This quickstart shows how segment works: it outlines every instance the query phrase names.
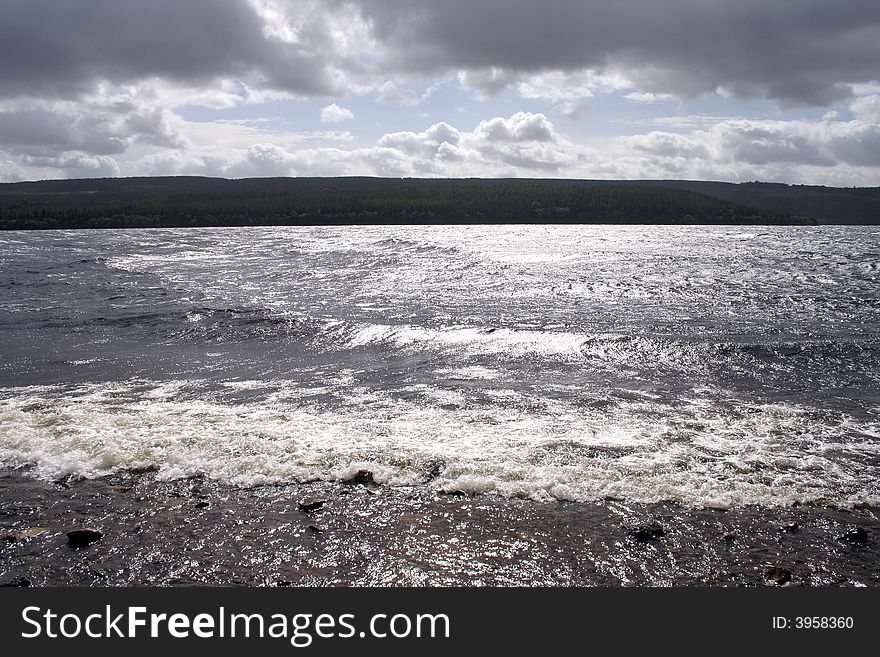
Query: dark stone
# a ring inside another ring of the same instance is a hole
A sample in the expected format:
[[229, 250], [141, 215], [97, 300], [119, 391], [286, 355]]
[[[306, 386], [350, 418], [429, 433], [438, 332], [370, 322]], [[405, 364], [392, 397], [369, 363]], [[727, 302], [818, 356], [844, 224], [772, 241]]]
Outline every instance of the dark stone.
[[18, 536], [14, 533], [5, 533], [0, 535], [0, 543], [14, 543], [18, 541]]
[[201, 501], [194, 504], [195, 508], [199, 508], [199, 509], [203, 508], [207, 508], [210, 506], [209, 502], [205, 501]]
[[773, 586], [781, 586], [791, 581], [792, 577], [792, 573], [788, 570], [780, 567], [772, 566], [764, 569], [763, 575], [765, 584]]
[[0, 583], [0, 587], [28, 587], [32, 586], [31, 581], [23, 577], [19, 577], [8, 582], [1, 584]]
[[356, 485], [369, 485], [375, 483], [373, 473], [368, 470], [359, 470], [352, 476], [345, 480], [345, 483]]
[[322, 533], [326, 531], [325, 529], [315, 525], [308, 525], [307, 530], [312, 532], [315, 533]]
[[781, 527], [781, 531], [789, 533], [794, 533], [798, 532], [800, 528], [798, 522], [793, 522], [785, 524]]
[[723, 539], [728, 542], [733, 541], [736, 537], [736, 533], [734, 532], [728, 532], [723, 535]]
[[653, 524], [639, 526], [630, 530], [629, 535], [638, 542], [645, 542], [654, 541], [666, 535], [664, 528], [660, 525], [655, 523]]
[[865, 544], [868, 540], [868, 535], [866, 530], [860, 526], [855, 529], [847, 532], [838, 538], [838, 540], [844, 542], [852, 544]]
[[432, 481], [440, 476], [446, 467], [446, 462], [439, 460], [430, 463], [427, 465], [424, 478], [425, 484]]
[[470, 497], [470, 495], [463, 491], [455, 489], [450, 490], [444, 490], [440, 491], [441, 494], [452, 497], [457, 497], [461, 498], [466, 497]]
[[325, 504], [325, 500], [308, 500], [299, 503], [298, 505], [299, 509], [305, 512], [310, 512], [315, 511], [319, 509]]
[[103, 534], [100, 530], [89, 528], [80, 528], [66, 532], [69, 544], [73, 547], [84, 547], [96, 542], [102, 538]]
[[129, 468], [128, 471], [133, 474], [142, 474], [153, 473], [158, 472], [160, 468], [156, 465], [147, 465], [145, 466]]

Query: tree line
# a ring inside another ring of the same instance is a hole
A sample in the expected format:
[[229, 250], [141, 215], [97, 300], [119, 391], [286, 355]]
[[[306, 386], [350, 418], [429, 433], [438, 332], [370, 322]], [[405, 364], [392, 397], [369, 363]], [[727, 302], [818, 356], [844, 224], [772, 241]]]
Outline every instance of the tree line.
[[136, 178], [23, 183], [0, 185], [0, 229], [105, 228], [339, 224], [525, 223], [702, 224], [789, 224], [814, 223], [810, 219], [774, 211], [753, 208], [690, 191], [646, 184], [585, 183], [581, 181], [453, 180], [338, 178], [225, 180], [201, 178]]

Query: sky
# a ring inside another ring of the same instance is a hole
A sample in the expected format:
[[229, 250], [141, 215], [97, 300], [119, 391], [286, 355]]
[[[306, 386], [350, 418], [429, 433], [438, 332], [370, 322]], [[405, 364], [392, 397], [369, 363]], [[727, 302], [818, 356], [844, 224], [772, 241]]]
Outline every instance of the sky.
[[42, 179], [149, 175], [262, 176], [525, 177], [624, 179], [697, 179], [861, 186], [880, 186], [880, 1], [861, 0], [359, 0], [0, 0], [0, 182]]

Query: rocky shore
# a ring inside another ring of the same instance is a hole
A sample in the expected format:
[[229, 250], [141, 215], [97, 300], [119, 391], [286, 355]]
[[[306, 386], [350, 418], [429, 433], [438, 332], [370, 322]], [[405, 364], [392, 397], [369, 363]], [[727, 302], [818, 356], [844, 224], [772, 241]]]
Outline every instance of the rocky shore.
[[422, 487], [394, 488], [375, 485], [367, 472], [350, 482], [326, 482], [241, 489], [200, 478], [163, 482], [153, 472], [123, 473], [95, 480], [37, 481], [25, 471], [0, 470], [0, 584], [18, 586], [120, 586], [175, 585], [293, 586], [355, 585], [466, 586], [723, 586], [758, 585], [789, 586], [880, 586], [880, 520], [876, 509], [843, 510], [812, 507], [697, 510], [670, 504], [637, 505], [616, 501], [587, 504], [441, 495]]

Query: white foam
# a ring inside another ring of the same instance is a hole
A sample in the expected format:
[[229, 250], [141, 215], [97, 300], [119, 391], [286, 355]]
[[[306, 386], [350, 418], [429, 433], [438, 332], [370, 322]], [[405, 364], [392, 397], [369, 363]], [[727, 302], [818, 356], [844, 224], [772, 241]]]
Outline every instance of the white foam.
[[416, 351], [435, 350], [461, 356], [489, 356], [502, 355], [515, 358], [534, 356], [559, 361], [590, 360], [618, 365], [648, 365], [652, 367], [659, 365], [677, 368], [698, 366], [706, 361], [719, 346], [703, 343], [686, 343], [652, 337], [630, 336], [611, 334], [588, 334], [555, 330], [542, 330], [453, 326], [436, 329], [409, 325], [362, 324], [348, 335], [346, 347], [355, 348], [379, 343]]
[[377, 343], [387, 343], [402, 347], [421, 349], [444, 349], [476, 355], [504, 354], [519, 356], [534, 354], [549, 357], [571, 357], [580, 355], [588, 336], [571, 333], [505, 329], [488, 329], [472, 327], [451, 327], [436, 329], [408, 325], [396, 326], [376, 324], [370, 324], [359, 327], [350, 337], [347, 344], [352, 348]]
[[36, 475], [52, 480], [69, 475], [96, 477], [128, 468], [159, 467], [158, 477], [170, 479], [202, 474], [240, 486], [322, 479], [343, 479], [360, 469], [373, 470], [377, 481], [393, 485], [420, 485], [432, 463], [445, 462], [445, 470], [430, 485], [439, 489], [517, 497], [587, 501], [610, 497], [639, 502], [673, 500], [692, 506], [786, 505], [815, 502], [845, 505], [880, 502], [880, 447], [873, 438], [879, 427], [842, 416], [816, 417], [815, 412], [792, 406], [755, 406], [740, 414], [720, 415], [717, 407], [703, 403], [664, 408], [649, 400], [627, 403], [605, 414], [564, 403], [544, 400], [538, 412], [536, 399], [510, 390], [491, 406], [470, 404], [466, 393], [427, 386], [418, 401], [408, 401], [363, 389], [346, 387], [348, 402], [332, 412], [297, 403], [297, 395], [309, 394], [292, 385], [272, 399], [237, 406], [201, 399], [182, 401], [181, 391], [196, 391], [197, 383], [134, 381], [111, 385], [6, 389], [0, 399], [0, 462], [11, 466], [33, 465]]

